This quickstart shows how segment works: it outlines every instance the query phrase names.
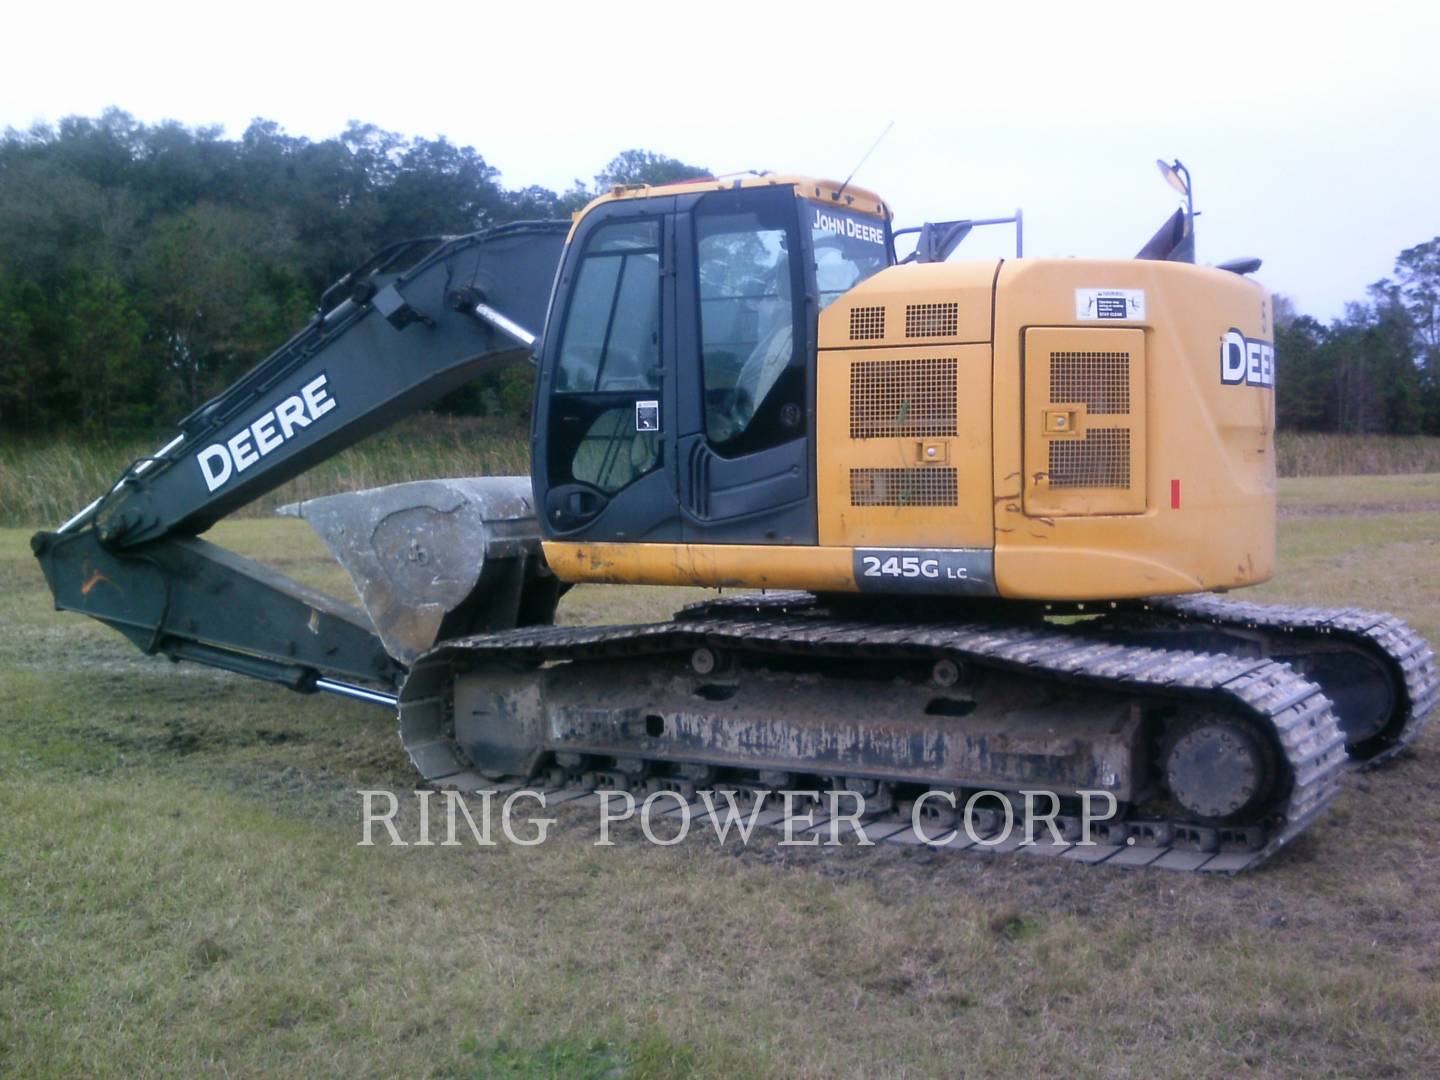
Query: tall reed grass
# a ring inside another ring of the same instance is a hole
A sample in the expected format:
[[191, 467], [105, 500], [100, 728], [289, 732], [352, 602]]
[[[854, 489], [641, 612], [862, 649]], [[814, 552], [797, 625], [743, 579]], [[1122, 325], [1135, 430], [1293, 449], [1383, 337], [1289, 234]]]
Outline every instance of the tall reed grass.
[[[511, 423], [424, 415], [415, 417], [340, 454], [239, 511], [240, 516], [266, 516], [285, 503], [320, 495], [418, 479], [451, 476], [529, 474], [529, 451], [525, 433]], [[126, 465], [166, 441], [165, 435], [147, 439], [89, 440], [66, 438], [41, 441], [0, 439], [0, 526], [54, 527], [108, 488]], [[1352, 436], [1281, 432], [1277, 439], [1277, 463], [1281, 476], [1352, 475], [1440, 472], [1440, 437]]]
[[1350, 435], [1280, 432], [1276, 439], [1277, 467], [1279, 475], [1287, 477], [1312, 476], [1379, 475], [1440, 472], [1440, 438], [1424, 436]]
[[[527, 475], [529, 471], [528, 439], [512, 424], [425, 415], [414, 417], [339, 454], [238, 511], [237, 516], [269, 516], [279, 505], [321, 495], [425, 478], [484, 475]], [[169, 440], [167, 435], [144, 439], [86, 440], [67, 438], [43, 441], [0, 440], [0, 526], [55, 527], [110, 487], [125, 466]]]

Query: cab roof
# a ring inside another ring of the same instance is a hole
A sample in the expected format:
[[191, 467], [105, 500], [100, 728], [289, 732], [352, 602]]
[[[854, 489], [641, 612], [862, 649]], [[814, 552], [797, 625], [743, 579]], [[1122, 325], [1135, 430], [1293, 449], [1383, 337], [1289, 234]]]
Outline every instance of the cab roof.
[[867, 214], [888, 221], [892, 215], [890, 209], [877, 194], [849, 184], [841, 192], [842, 184], [836, 181], [789, 174], [758, 173], [683, 181], [658, 185], [639, 184], [631, 185], [615, 185], [608, 193], [597, 198], [574, 216], [577, 221], [595, 207], [605, 202], [746, 188], [773, 186], [793, 186], [801, 196], [835, 204], [839, 208]]

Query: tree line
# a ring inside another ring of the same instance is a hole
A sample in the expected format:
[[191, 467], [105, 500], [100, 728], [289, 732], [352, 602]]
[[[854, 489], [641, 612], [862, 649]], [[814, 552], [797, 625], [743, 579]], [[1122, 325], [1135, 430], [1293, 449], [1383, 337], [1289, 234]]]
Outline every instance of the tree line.
[[[416, 236], [464, 233], [515, 220], [565, 217], [613, 184], [668, 181], [706, 175], [709, 171], [645, 150], [619, 153], [588, 185], [578, 179], [563, 193], [535, 186], [509, 189], [477, 150], [440, 139], [409, 138], [366, 124], [352, 123], [339, 135], [319, 141], [290, 135], [274, 122], [256, 119], [238, 139], [225, 139], [222, 128], [142, 123], [112, 108], [97, 118], [75, 117], [0, 136], [0, 431], [116, 432], [167, 427], [244, 373], [305, 323], [328, 285], [388, 243]], [[528, 371], [519, 370], [482, 380], [444, 402], [449, 412], [523, 414], [528, 407]]]
[[[621, 153], [592, 180], [557, 193], [541, 187], [505, 188], [499, 172], [472, 147], [398, 134], [356, 122], [322, 141], [289, 135], [275, 122], [257, 119], [237, 138], [225, 138], [222, 128], [142, 123], [114, 108], [96, 118], [74, 117], [0, 135], [0, 431], [114, 432], [167, 427], [259, 361], [311, 316], [324, 288], [382, 246], [411, 236], [462, 233], [513, 220], [565, 216], [614, 183], [660, 182], [706, 175], [708, 170], [641, 149]], [[1394, 273], [1328, 325], [1297, 312], [1281, 297], [1276, 298], [1277, 408], [1280, 427], [1304, 430], [1440, 434], [1440, 241], [1439, 237], [1399, 253]], [[443, 402], [446, 411], [523, 417], [528, 404], [528, 371], [518, 369], [479, 381]]]
[[1348, 303], [1344, 316], [1327, 324], [1295, 312], [1282, 296], [1276, 298], [1277, 425], [1283, 428], [1319, 432], [1440, 435], [1440, 236], [1400, 252], [1394, 265], [1394, 276], [1370, 285], [1366, 301]]

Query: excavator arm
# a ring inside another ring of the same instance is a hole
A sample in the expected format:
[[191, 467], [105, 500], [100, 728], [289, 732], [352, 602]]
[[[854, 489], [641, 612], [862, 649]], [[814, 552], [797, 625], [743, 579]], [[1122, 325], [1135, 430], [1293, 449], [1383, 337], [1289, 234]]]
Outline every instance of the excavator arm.
[[[331, 690], [388, 703], [391, 695], [339, 680], [394, 686], [415, 654], [446, 632], [548, 621], [557, 589], [539, 558], [528, 479], [494, 478], [414, 483], [409, 504], [391, 488], [377, 497], [358, 492], [304, 503], [296, 512], [312, 520], [354, 578], [369, 615], [197, 537], [224, 516], [482, 373], [530, 356], [543, 322], [569, 223], [548, 221], [505, 226], [462, 237], [419, 240], [389, 247], [326, 290], [320, 316], [229, 388], [182, 420], [177, 436], [154, 455], [130, 465], [111, 489], [54, 532], [39, 532], [31, 541], [59, 608], [84, 612], [122, 632], [143, 650], [237, 671], [304, 691]], [[443, 564], [407, 576], [393, 558], [378, 567], [373, 545], [409, 545], [398, 558], [425, 564], [432, 545]]]

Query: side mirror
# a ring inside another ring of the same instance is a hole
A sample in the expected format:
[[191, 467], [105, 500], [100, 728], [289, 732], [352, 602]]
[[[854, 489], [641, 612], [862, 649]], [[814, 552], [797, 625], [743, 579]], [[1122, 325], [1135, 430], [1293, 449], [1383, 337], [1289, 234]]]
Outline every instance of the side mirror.
[[1157, 159], [1156, 165], [1168, 184], [1184, 197], [1185, 202], [1152, 237], [1137, 254], [1136, 258], [1195, 263], [1193, 187], [1189, 171], [1178, 159], [1171, 163]]
[[1182, 195], [1188, 198], [1190, 194], [1190, 186], [1188, 176], [1188, 170], [1177, 160], [1173, 163], [1167, 163], [1161, 159], [1157, 159], [1156, 163], [1162, 175], [1170, 185]]

